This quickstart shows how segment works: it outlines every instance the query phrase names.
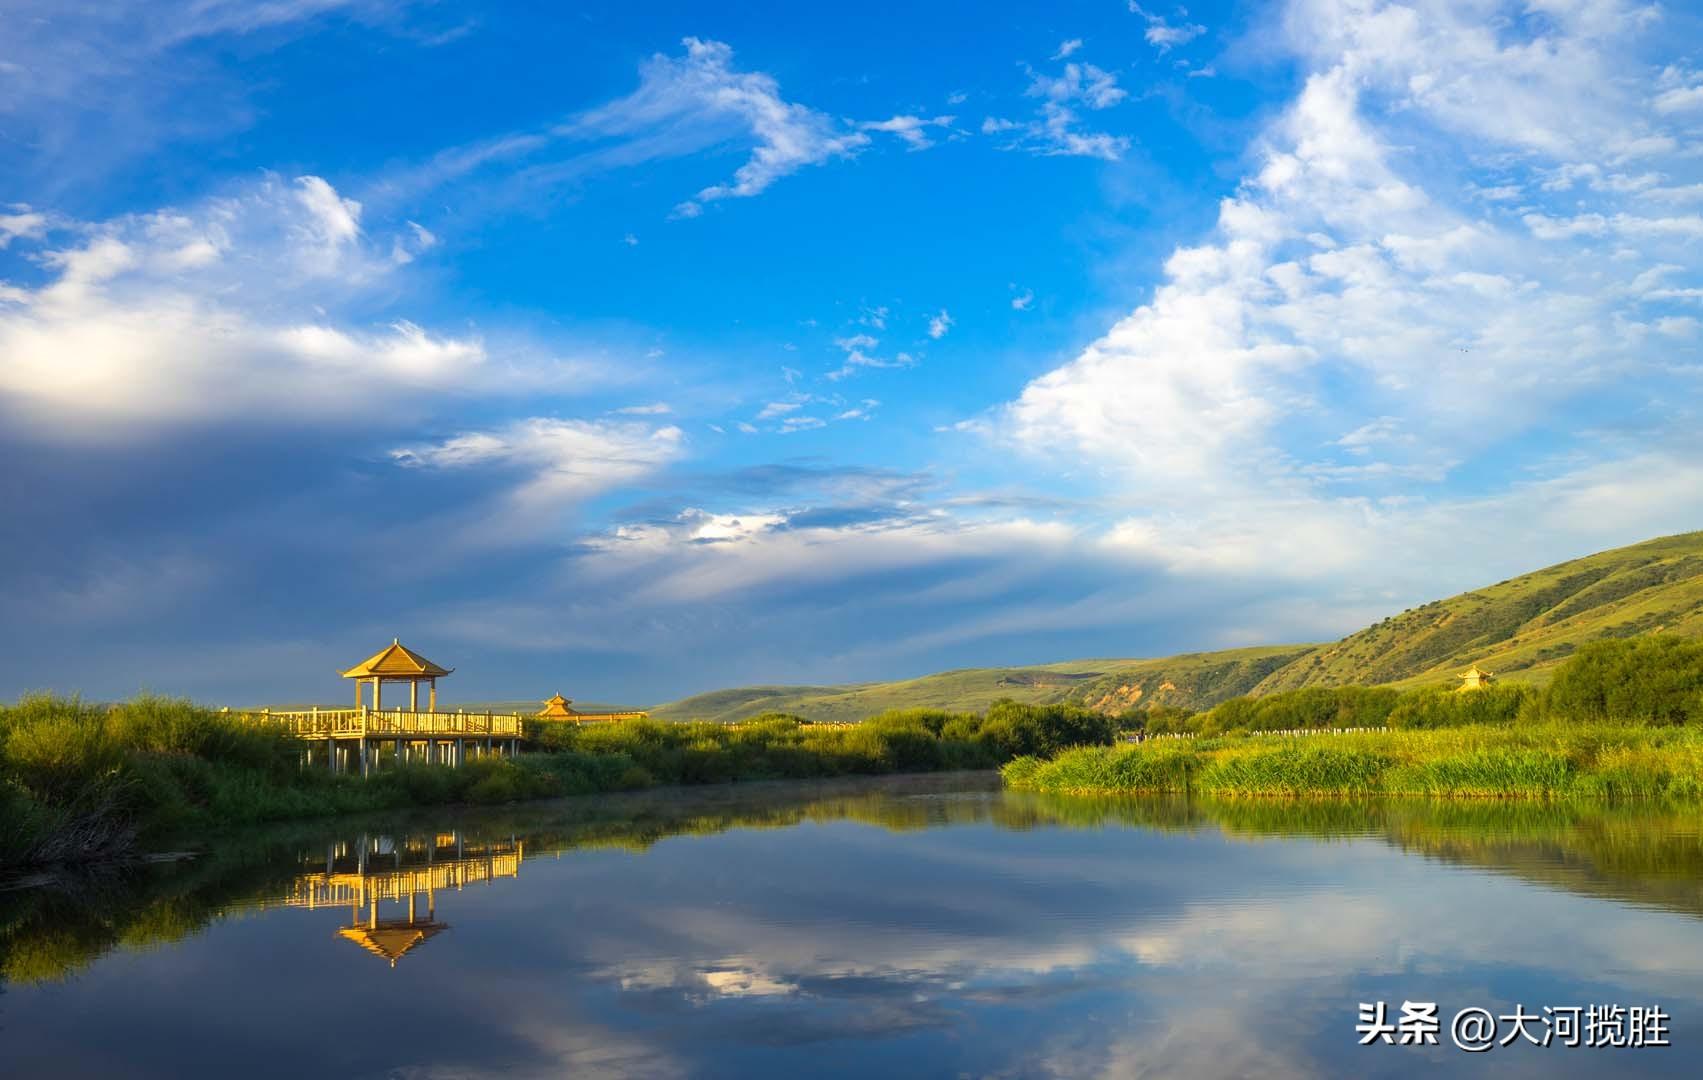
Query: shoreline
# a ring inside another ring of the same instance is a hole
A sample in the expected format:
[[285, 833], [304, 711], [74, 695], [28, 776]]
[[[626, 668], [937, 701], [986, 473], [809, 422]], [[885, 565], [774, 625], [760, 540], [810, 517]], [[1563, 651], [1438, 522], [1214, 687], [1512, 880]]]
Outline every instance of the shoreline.
[[1169, 794], [1216, 798], [1307, 798], [1374, 797], [1461, 800], [1696, 802], [1703, 799], [1703, 732], [1687, 727], [1510, 725], [1264, 736], [1225, 736], [1070, 749], [1050, 758], [1020, 757], [1001, 768], [1002, 781], [1011, 790], [1078, 795]]

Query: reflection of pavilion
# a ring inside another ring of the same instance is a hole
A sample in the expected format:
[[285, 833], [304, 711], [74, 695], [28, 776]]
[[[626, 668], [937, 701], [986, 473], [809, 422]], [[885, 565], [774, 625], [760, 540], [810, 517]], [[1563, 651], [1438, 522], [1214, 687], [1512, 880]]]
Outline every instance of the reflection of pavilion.
[[[290, 893], [279, 899], [283, 905], [313, 909], [346, 905], [351, 908], [351, 924], [340, 928], [338, 934], [394, 965], [401, 956], [450, 927], [435, 918], [436, 893], [516, 875], [523, 857], [524, 842], [514, 838], [492, 842], [468, 843], [459, 831], [401, 838], [363, 834], [355, 842], [327, 845], [322, 864], [318, 856], [304, 857], [302, 866], [314, 868], [296, 877]], [[406, 918], [379, 918], [379, 902], [406, 903]], [[425, 900], [423, 919], [417, 900], [423, 892]]]

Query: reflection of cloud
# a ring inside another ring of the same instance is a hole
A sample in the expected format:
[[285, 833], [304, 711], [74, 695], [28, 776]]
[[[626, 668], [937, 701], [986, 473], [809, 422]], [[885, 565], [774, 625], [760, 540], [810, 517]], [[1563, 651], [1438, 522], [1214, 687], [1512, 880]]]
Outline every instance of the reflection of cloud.
[[770, 976], [751, 968], [730, 968], [718, 970], [707, 970], [699, 973], [699, 977], [716, 993], [728, 996], [769, 996], [793, 994], [798, 991], [797, 984]]

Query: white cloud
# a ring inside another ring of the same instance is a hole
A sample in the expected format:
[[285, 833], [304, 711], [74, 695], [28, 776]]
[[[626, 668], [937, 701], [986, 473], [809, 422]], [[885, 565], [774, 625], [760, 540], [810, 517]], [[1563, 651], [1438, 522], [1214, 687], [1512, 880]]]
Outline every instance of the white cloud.
[[859, 130], [887, 132], [896, 135], [913, 150], [927, 149], [935, 144], [928, 134], [928, 129], [933, 128], [950, 130], [955, 117], [951, 115], [937, 116], [929, 119], [903, 113], [883, 121], [868, 121], [858, 124]]
[[430, 244], [418, 229], [369, 239], [361, 229], [359, 204], [342, 197], [321, 177], [304, 177], [291, 184], [269, 177], [187, 210], [165, 210], [101, 223], [66, 225], [80, 242], [36, 254], [50, 275], [34, 288], [8, 287], [0, 314], [0, 402], [17, 405], [31, 430], [61, 438], [120, 439], [133, 429], [220, 420], [337, 422], [368, 413], [374, 395], [396, 394], [398, 403], [449, 387], [499, 392], [517, 386], [517, 370], [492, 373], [480, 338], [441, 336], [402, 318], [379, 327], [338, 325], [328, 312], [390, 277], [399, 263], [385, 251], [419, 252]]
[[[1124, 500], [1151, 508], [1131, 514], [1115, 535], [1118, 544], [1193, 571], [1376, 572], [1365, 560], [1416, 545], [1427, 530], [1451, 537], [1478, 513], [1503, 524], [1531, 521], [1535, 499], [1456, 496], [1428, 486], [1533, 427], [1554, 430], [1557, 411], [1587, 402], [1592, 390], [1699, 364], [1686, 315], [1662, 309], [1696, 292], [1695, 260], [1679, 255], [1703, 233], [1703, 218], [1632, 212], [1658, 171], [1690, 180], [1698, 170], [1649, 106], [1624, 35], [1638, 20], [1621, 5], [1559, 8], [1524, 41], [1488, 30], [1484, 5], [1431, 3], [1422, 16], [1396, 5], [1300, 0], [1288, 12], [1293, 44], [1317, 64], [1298, 99], [1255, 143], [1259, 166], [1222, 205], [1212, 237], [1173, 252], [1153, 297], [1065, 365], [1033, 381], [995, 420], [1003, 436], [1074, 472], [1092, 462]], [[1561, 496], [1585, 474], [1541, 459], [1479, 463], [1509, 479], [1530, 468], [1559, 487], [1526, 487], [1587, 516], [1553, 526], [1570, 536], [1637, 537], [1627, 523], [1674, 527], [1685, 512], [1646, 489], [1616, 517]], [[1472, 176], [1484, 160], [1505, 177], [1569, 177], [1564, 202], [1531, 197], [1516, 219], [1482, 198], [1486, 183], [1427, 183], [1422, 177]], [[1419, 575], [1452, 563], [1448, 551], [1432, 547], [1411, 565]], [[1454, 139], [1473, 148], [1440, 168], [1435, 155]], [[1654, 168], [1618, 171], [1633, 146]], [[1596, 521], [1617, 520], [1620, 530], [1605, 534]]]
[[710, 185], [676, 207], [677, 217], [696, 217], [708, 202], [755, 196], [798, 169], [853, 155], [870, 141], [862, 131], [844, 129], [832, 116], [782, 98], [777, 80], [765, 73], [735, 70], [732, 47], [718, 41], [684, 38], [684, 57], [656, 54], [641, 67], [641, 87], [627, 97], [582, 114], [560, 132], [575, 136], [622, 136], [650, 142], [634, 145], [638, 157], [687, 152], [737, 136], [755, 142], [750, 156], [729, 181]]
[[667, 415], [673, 412], [671, 406], [664, 402], [657, 402], [646, 404], [636, 405], [619, 408], [613, 411], [618, 415], [637, 415], [641, 416], [650, 415]]
[[21, 238], [34, 239], [44, 235], [48, 226], [48, 220], [45, 214], [34, 211], [26, 205], [19, 204], [10, 208], [9, 212], [0, 213], [0, 250], [5, 249], [14, 239]]
[[1025, 290], [1020, 294], [1013, 297], [1010, 302], [1011, 308], [1016, 311], [1026, 311], [1030, 309], [1035, 298], [1033, 290]]
[[1072, 38], [1062, 42], [1051, 59], [1058, 60], [1067, 58], [1080, 49], [1083, 44], [1083, 40], [1079, 38]]
[[862, 525], [818, 526], [792, 523], [788, 512], [773, 510], [732, 514], [690, 509], [671, 524], [625, 525], [588, 542], [594, 554], [581, 569], [590, 580], [631, 582], [634, 602], [668, 604], [700, 602], [764, 587], [850, 581], [863, 574], [925, 567], [967, 558], [988, 557], [1011, 558], [1014, 551], [1063, 551], [1074, 533], [1064, 526], [1023, 520], [976, 524], [946, 519], [886, 519]]
[[768, 402], [755, 418], [759, 421], [775, 419], [799, 410], [808, 398], [799, 400]]
[[1094, 110], [1101, 110], [1117, 104], [1127, 98], [1127, 92], [1116, 85], [1116, 76], [1091, 64], [1067, 63], [1059, 76], [1051, 77], [1038, 72], [1031, 72], [1031, 83], [1026, 94], [1060, 104], [1079, 102]]
[[[1162, 56], [1172, 48], [1186, 44], [1205, 32], [1205, 27], [1199, 24], [1181, 23], [1173, 25], [1163, 16], [1149, 13], [1133, 0], [1128, 5], [1131, 13], [1143, 17], [1148, 25], [1144, 35], [1146, 41], [1157, 48]], [[1186, 17], [1186, 11], [1181, 11], [1181, 15]]]
[[685, 434], [676, 426], [653, 427], [644, 423], [528, 418], [492, 430], [470, 431], [433, 443], [402, 447], [391, 452], [400, 467], [457, 470], [494, 467], [518, 469], [524, 477], [504, 493], [504, 502], [522, 524], [539, 519], [544, 514], [575, 505], [591, 496], [639, 481], [682, 455]]
[[[839, 381], [849, 377], [861, 369], [887, 369], [911, 367], [917, 362], [908, 352], [899, 352], [891, 360], [872, 353], [880, 344], [878, 339], [866, 334], [859, 333], [836, 339], [834, 344], [845, 353], [841, 367], [827, 373], [826, 377], [831, 381]], [[879, 309], [883, 320], [879, 325], [884, 325], [886, 309]]]
[[944, 308], [938, 314], [930, 318], [928, 332], [930, 338], [936, 340], [943, 338], [949, 331], [954, 324], [954, 320]]
[[1116, 76], [1096, 66], [1071, 62], [1055, 77], [1029, 69], [1030, 82], [1025, 96], [1043, 99], [1034, 119], [1019, 121], [991, 116], [984, 119], [981, 129], [984, 134], [1008, 136], [1004, 149], [1018, 149], [1044, 156], [1083, 156], [1117, 161], [1130, 146], [1128, 137], [1082, 130], [1077, 109], [1105, 110], [1127, 99], [1127, 92], [1116, 84]]

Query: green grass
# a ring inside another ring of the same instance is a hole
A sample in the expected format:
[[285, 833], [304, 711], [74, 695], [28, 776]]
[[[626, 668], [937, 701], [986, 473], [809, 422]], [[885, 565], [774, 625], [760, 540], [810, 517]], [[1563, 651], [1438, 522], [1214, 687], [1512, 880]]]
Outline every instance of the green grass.
[[1221, 797], [1331, 795], [1541, 799], [1600, 798], [1696, 799], [1703, 791], [1703, 730], [1679, 727], [1545, 723], [1528, 725], [1478, 725], [1441, 729], [1157, 740], [1123, 747], [1082, 747], [1048, 759], [1020, 758], [1003, 767], [1004, 781], [1013, 789], [1065, 793], [1183, 793]]
[[476, 759], [460, 767], [385, 764], [369, 779], [301, 767], [299, 741], [184, 701], [147, 697], [109, 708], [69, 699], [36, 696], [0, 713], [0, 868], [118, 858], [187, 831], [393, 808], [464, 803], [485, 804], [642, 788], [660, 784], [692, 784], [994, 767], [1020, 754], [1052, 754], [1069, 745], [1113, 740], [1111, 719], [1076, 707], [997, 702], [984, 713], [913, 710], [885, 713], [852, 728], [822, 728], [782, 715], [739, 726], [631, 721], [591, 725], [533, 721], [520, 757]]

